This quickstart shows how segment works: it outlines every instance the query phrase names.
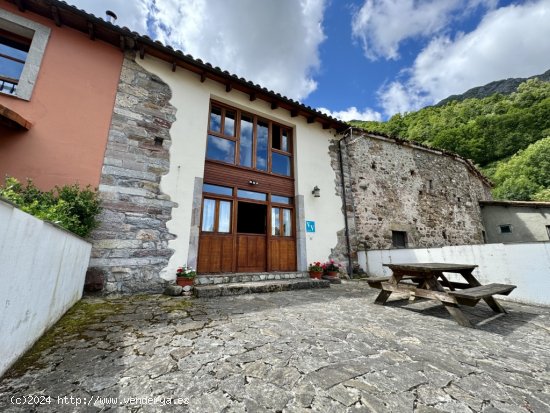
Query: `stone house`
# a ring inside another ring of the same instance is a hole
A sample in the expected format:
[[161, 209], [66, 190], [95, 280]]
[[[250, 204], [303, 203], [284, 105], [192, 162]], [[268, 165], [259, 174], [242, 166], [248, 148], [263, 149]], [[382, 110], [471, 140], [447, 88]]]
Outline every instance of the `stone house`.
[[[84, 170], [71, 173], [81, 183], [98, 183], [103, 203], [100, 227], [90, 236], [94, 245], [89, 274], [104, 279], [105, 292], [158, 291], [166, 281], [174, 279], [177, 266], [192, 265], [201, 273], [272, 273], [305, 271], [309, 262], [331, 258], [345, 263], [348, 270], [357, 266], [364, 249], [421, 246], [434, 246], [483, 242], [479, 200], [490, 199], [489, 184], [470, 162], [455, 155], [404, 141], [359, 131], [340, 121], [148, 38], [111, 24], [58, 1], [28, 0], [3, 4], [11, 14], [52, 22], [90, 46], [82, 45], [83, 56], [98, 45], [116, 55], [118, 85], [104, 85], [104, 95], [112, 97], [100, 109], [109, 112], [108, 128], [95, 131], [97, 143], [86, 170], [98, 180], [85, 179]], [[22, 172], [10, 166], [0, 172], [34, 177], [41, 174], [27, 165]], [[57, 161], [73, 157], [70, 148]], [[54, 161], [49, 159], [40, 169], [47, 170]], [[99, 153], [102, 162], [94, 162]]]

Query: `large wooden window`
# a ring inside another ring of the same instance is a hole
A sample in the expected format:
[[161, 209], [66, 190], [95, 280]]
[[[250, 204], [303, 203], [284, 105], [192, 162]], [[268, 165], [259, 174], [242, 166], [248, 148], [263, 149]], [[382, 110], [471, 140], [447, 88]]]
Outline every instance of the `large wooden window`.
[[222, 105], [212, 101], [210, 110], [206, 157], [208, 160], [226, 163], [278, 175], [290, 177], [293, 173], [292, 168], [292, 129], [261, 117]]

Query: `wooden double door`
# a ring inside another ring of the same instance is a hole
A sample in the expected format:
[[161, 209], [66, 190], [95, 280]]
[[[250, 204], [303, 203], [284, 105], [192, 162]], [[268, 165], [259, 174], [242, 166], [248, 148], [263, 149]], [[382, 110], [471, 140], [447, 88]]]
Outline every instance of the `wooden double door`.
[[249, 184], [249, 181], [258, 182], [253, 179], [239, 179], [238, 175], [232, 177], [234, 186], [231, 186], [231, 178], [226, 175], [223, 179], [224, 184], [219, 184], [220, 179], [216, 182], [215, 176], [210, 178], [217, 183], [206, 182], [206, 173], [202, 203], [197, 271], [203, 273], [295, 271], [297, 262], [296, 251], [294, 198], [288, 195], [289, 182], [283, 181], [276, 185]]

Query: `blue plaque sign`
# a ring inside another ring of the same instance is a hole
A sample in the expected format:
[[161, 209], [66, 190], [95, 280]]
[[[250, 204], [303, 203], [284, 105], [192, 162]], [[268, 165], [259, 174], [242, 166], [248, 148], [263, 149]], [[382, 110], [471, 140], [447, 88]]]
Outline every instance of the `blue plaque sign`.
[[306, 232], [311, 233], [315, 233], [315, 221], [306, 221]]

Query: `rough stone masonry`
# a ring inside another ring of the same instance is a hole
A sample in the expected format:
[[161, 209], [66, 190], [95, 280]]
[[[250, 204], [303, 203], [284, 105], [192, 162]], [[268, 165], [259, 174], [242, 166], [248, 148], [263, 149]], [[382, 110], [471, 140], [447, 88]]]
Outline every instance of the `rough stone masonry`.
[[128, 52], [125, 57], [118, 87], [99, 188], [104, 207], [99, 219], [102, 225], [92, 233], [93, 250], [86, 282], [99, 279], [106, 293], [120, 292], [161, 291], [164, 283], [159, 276], [160, 270], [166, 266], [173, 252], [168, 246], [168, 241], [175, 237], [167, 231], [166, 223], [171, 217], [171, 211], [176, 204], [160, 191], [160, 179], [169, 169], [170, 128], [175, 119], [176, 109], [169, 103], [171, 96], [170, 88], [158, 77], [148, 72], [135, 62], [135, 53]]

